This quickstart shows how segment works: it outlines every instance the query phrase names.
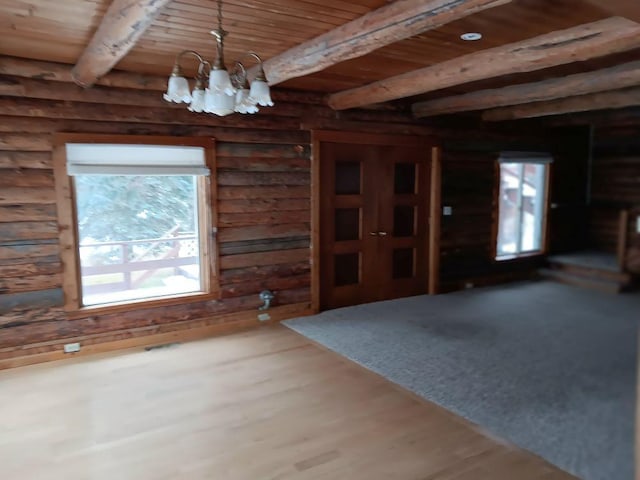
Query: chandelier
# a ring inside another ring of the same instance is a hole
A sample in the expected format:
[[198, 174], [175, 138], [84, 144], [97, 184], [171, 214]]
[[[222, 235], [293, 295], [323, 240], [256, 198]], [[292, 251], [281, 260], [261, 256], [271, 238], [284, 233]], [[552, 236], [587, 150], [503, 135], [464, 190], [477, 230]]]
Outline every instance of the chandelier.
[[[177, 55], [171, 75], [169, 79], [167, 91], [163, 97], [165, 101], [190, 104], [188, 109], [193, 112], [203, 112], [223, 116], [236, 112], [246, 114], [253, 114], [258, 112], [258, 106], [273, 106], [268, 85], [261, 58], [255, 52], [248, 52], [243, 58], [254, 58], [258, 63], [258, 72], [253, 81], [249, 82], [247, 70], [242, 62], [235, 61], [234, 68], [229, 74], [224, 61], [224, 38], [229, 33], [222, 28], [222, 1], [218, 0], [217, 4], [218, 14], [218, 27], [210, 32], [216, 39], [217, 53], [215, 61], [211, 64], [195, 51], [189, 50], [184, 50]], [[180, 61], [187, 55], [196, 57], [199, 62], [193, 90], [190, 89], [188, 80], [184, 76]]]

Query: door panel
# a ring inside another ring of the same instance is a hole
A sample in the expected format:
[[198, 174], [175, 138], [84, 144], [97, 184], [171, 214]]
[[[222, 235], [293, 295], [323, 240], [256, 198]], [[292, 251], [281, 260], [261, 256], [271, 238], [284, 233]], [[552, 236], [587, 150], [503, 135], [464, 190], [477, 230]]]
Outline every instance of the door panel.
[[416, 142], [408, 145], [356, 144], [322, 141], [320, 145], [320, 256], [320, 302], [323, 309], [418, 294], [427, 292], [427, 247], [430, 156], [431, 148]]
[[322, 185], [320, 221], [321, 227], [321, 308], [327, 308], [371, 301], [372, 292], [368, 289], [364, 279], [371, 275], [370, 267], [364, 260], [370, 257], [375, 246], [371, 244], [371, 237], [365, 233], [370, 232], [375, 203], [372, 203], [371, 192], [363, 187], [372, 181], [372, 166], [375, 162], [376, 154], [375, 148], [326, 142], [322, 144], [320, 163]]
[[382, 163], [379, 167], [384, 174], [384, 178], [390, 179], [380, 190], [379, 226], [386, 235], [380, 237], [379, 255], [384, 266], [381, 270], [380, 300], [420, 294], [427, 291], [428, 211], [430, 172], [430, 151], [420, 147], [400, 146], [385, 146], [380, 149]]

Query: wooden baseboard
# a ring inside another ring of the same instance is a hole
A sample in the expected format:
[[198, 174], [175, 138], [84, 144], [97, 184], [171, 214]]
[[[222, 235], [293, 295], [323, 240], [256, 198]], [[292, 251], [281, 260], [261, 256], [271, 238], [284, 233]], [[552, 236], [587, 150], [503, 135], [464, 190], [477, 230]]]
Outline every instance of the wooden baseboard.
[[[69, 359], [126, 349], [197, 340], [219, 335], [233, 333], [261, 325], [279, 322], [291, 318], [313, 314], [311, 307], [307, 302], [274, 307], [267, 311], [271, 318], [263, 322], [258, 320], [258, 313], [264, 313], [253, 310], [221, 315], [218, 323], [201, 327], [191, 328], [112, 341], [106, 340], [104, 342], [82, 345], [79, 352], [69, 354], [63, 352], [63, 345], [67, 343], [73, 343], [74, 339], [66, 338], [52, 346], [54, 350], [29, 354], [30, 346], [25, 346], [16, 352], [16, 356], [10, 358], [0, 359], [0, 370], [64, 359]], [[116, 330], [113, 335], [124, 333]]]

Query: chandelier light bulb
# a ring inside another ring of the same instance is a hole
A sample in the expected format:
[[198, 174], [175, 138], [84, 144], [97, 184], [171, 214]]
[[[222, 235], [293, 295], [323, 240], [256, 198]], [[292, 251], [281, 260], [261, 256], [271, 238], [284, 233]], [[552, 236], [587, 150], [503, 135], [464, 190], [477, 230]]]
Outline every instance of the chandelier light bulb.
[[191, 102], [188, 110], [193, 112], [200, 113], [204, 111], [205, 99], [205, 91], [202, 89], [194, 89], [191, 95]]
[[220, 116], [225, 116], [235, 112], [235, 97], [227, 95], [226, 93], [207, 89], [205, 95], [204, 111], [207, 113], [211, 113]]
[[190, 103], [191, 97], [189, 86], [187, 79], [182, 76], [175, 76], [173, 75], [169, 78], [167, 91], [163, 97], [166, 101], [178, 103]]
[[230, 75], [226, 69], [212, 69], [209, 75], [209, 89], [229, 95], [234, 95], [236, 90], [233, 86], [231, 82]]
[[255, 101], [250, 97], [250, 90], [247, 88], [241, 88], [243, 89], [238, 89], [235, 102], [236, 106], [235, 111], [239, 113], [246, 114], [252, 114], [257, 113], [259, 109], [256, 105]]
[[270, 94], [270, 90], [268, 85], [266, 81], [257, 79], [251, 83], [250, 92], [250, 96], [258, 105], [265, 106], [273, 106], [274, 104], [271, 98]]

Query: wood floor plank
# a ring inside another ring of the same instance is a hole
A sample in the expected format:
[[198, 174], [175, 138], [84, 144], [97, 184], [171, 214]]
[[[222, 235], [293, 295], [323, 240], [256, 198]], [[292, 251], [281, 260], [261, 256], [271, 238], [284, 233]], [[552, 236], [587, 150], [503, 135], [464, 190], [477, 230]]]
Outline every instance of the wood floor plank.
[[2, 472], [8, 478], [76, 479], [97, 478], [174, 479], [179, 478], [241, 480], [264, 478], [283, 480], [329, 479], [496, 480], [568, 480], [574, 478], [535, 456], [487, 436], [466, 421], [389, 383], [384, 379], [312, 343], [281, 325], [148, 351], [141, 350], [72, 359], [0, 372], [0, 411]]

